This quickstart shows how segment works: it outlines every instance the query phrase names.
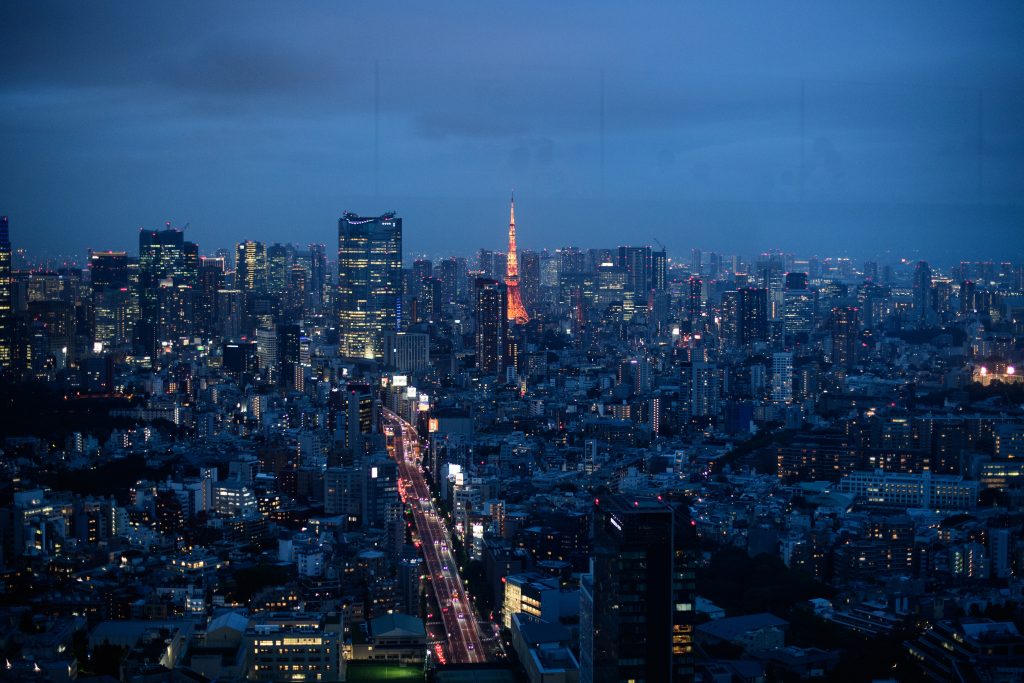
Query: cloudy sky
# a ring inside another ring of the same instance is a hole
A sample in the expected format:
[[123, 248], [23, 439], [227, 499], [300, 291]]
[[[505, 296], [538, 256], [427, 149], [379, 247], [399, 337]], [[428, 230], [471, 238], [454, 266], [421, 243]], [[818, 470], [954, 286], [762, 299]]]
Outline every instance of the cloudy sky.
[[680, 255], [693, 247], [744, 254], [772, 248], [858, 257], [1024, 258], [1024, 5], [1019, 2], [521, 3], [310, 2], [85, 3], [5, 2], [0, 7], [0, 213], [10, 214], [14, 244], [38, 251], [84, 254], [86, 248], [136, 248], [138, 227], [189, 224], [189, 235], [206, 253], [243, 239], [332, 243], [342, 210], [372, 214], [394, 209], [405, 218], [406, 253], [468, 253], [503, 244], [509, 191], [515, 187], [522, 248], [661, 242]]

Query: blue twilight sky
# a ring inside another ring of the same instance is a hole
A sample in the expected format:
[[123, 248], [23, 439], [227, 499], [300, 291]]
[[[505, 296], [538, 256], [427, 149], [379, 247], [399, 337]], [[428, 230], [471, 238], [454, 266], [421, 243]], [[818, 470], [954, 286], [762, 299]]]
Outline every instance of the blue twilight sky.
[[825, 256], [1024, 259], [1024, 2], [929, 2], [442, 2], [198, 2], [192, 3], [4, 2], [0, 6], [0, 213], [10, 214], [14, 244], [36, 251], [83, 254], [87, 248], [137, 248], [137, 228], [184, 224], [205, 253], [243, 239], [333, 243], [342, 210], [371, 214], [394, 209], [405, 219], [406, 255], [464, 253], [504, 244], [509, 190], [515, 187], [521, 248], [661, 242], [679, 256], [693, 247], [747, 255], [772, 247]]

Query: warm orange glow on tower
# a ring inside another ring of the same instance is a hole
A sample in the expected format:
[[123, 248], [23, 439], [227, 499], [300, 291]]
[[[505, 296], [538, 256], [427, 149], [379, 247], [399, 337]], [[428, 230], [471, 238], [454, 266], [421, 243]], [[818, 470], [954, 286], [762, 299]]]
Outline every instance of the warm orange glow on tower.
[[514, 210], [514, 193], [510, 202], [509, 246], [508, 247], [506, 277], [505, 281], [507, 288], [507, 314], [508, 320], [523, 324], [529, 322], [529, 317], [522, 302], [518, 274], [518, 261], [516, 247], [516, 232]]

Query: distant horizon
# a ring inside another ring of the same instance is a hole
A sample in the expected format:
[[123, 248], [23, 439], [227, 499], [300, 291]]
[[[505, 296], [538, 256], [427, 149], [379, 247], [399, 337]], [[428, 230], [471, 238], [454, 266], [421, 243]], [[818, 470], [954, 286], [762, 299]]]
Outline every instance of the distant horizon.
[[[688, 261], [691, 249], [751, 259], [762, 253], [781, 252], [804, 258], [850, 258], [859, 266], [866, 260], [895, 265], [902, 260], [924, 260], [938, 266], [951, 266], [962, 261], [1024, 261], [1024, 253], [965, 238], [973, 234], [977, 223], [985, 223], [986, 232], [1013, 242], [1018, 221], [1024, 226], [1024, 208], [1012, 205], [968, 204], [927, 205], [867, 203], [604, 200], [588, 201], [522, 197], [516, 201], [519, 251], [552, 251], [562, 247], [611, 248], [623, 245], [648, 245], [657, 250], [663, 244], [673, 261]], [[111, 231], [110, 240], [65, 252], [39, 247], [47, 241], [38, 239], [47, 232], [22, 225], [17, 216], [10, 216], [13, 246], [41, 259], [72, 257], [84, 262], [90, 250], [138, 252], [137, 231], [185, 227], [188, 240], [198, 243], [202, 255], [212, 255], [219, 249], [230, 249], [246, 239], [303, 246], [317, 243], [327, 245], [329, 257], [336, 248], [338, 218], [347, 210], [363, 216], [377, 216], [393, 210], [403, 220], [404, 258], [461, 256], [472, 259], [479, 249], [504, 250], [507, 230], [507, 200], [495, 210], [487, 210], [485, 199], [454, 201], [441, 198], [405, 198], [405, 203], [419, 209], [404, 213], [398, 200], [362, 198], [347, 202], [325, 229], [275, 231], [271, 225], [255, 226], [224, 241], [225, 230], [213, 231], [197, 221], [167, 221]], [[603, 220], [613, 223], [624, 213], [622, 239], [612, 242], [577, 237], [581, 228]], [[479, 243], [465, 242], [447, 249], [433, 245], [424, 234], [440, 223], [457, 234], [473, 234]], [[898, 220], [906, 226], [916, 220], [923, 225], [934, 219], [948, 222], [943, 230], [889, 227]], [[842, 240], [832, 249], [814, 248], [818, 230], [831, 234], [821, 242]], [[853, 245], [860, 240], [875, 244], [887, 237], [886, 249], [872, 252]], [[556, 225], [572, 219], [574, 213], [579, 221], [563, 238], [558, 238]], [[456, 226], [451, 211], [437, 206], [449, 203], [463, 207]], [[788, 220], [787, 239], [772, 240], [772, 233]], [[491, 226], [487, 234], [470, 228], [482, 224], [484, 212]], [[832, 214], [840, 230], [830, 230], [823, 214]], [[641, 213], [657, 214], [657, 220], [640, 220]], [[689, 216], [680, 220], [673, 234], [674, 217]], [[544, 209], [530, 207], [534, 201]], [[538, 232], [547, 237], [537, 241]]]

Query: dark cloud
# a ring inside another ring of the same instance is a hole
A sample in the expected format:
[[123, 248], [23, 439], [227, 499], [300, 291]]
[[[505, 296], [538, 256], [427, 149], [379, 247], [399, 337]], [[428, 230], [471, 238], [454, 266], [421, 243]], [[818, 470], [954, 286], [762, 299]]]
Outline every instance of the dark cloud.
[[855, 250], [858, 219], [884, 228], [887, 239], [910, 244], [926, 230], [940, 237], [929, 242], [951, 253], [965, 223], [978, 234], [1002, 237], [1001, 248], [1022, 251], [1020, 219], [1024, 187], [1024, 86], [1024, 5], [1000, 2], [968, 7], [923, 2], [842, 4], [792, 1], [759, 5], [732, 2], [622, 6], [617, 3], [526, 3], [504, 6], [459, 2], [422, 9], [406, 4], [227, 2], [166, 4], [9, 2], [0, 6], [0, 210], [13, 216], [16, 235], [32, 248], [130, 246], [134, 226], [191, 220], [197, 240], [210, 249], [247, 237], [328, 242], [338, 211], [397, 209], [406, 215], [413, 251], [444, 243], [471, 252], [483, 238], [480, 224], [495, 222], [494, 246], [501, 241], [503, 199], [513, 185], [545, 246], [565, 242], [610, 243], [669, 217], [674, 227], [658, 237], [681, 252], [694, 242], [736, 236], [735, 250], [766, 248], [769, 242]]

